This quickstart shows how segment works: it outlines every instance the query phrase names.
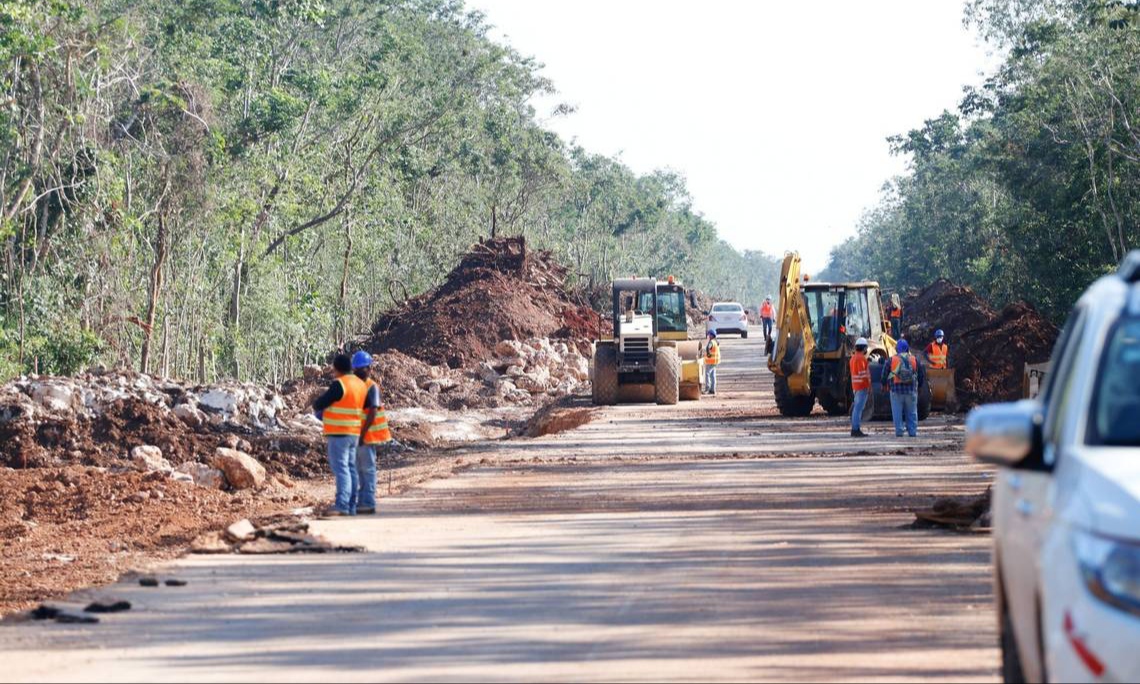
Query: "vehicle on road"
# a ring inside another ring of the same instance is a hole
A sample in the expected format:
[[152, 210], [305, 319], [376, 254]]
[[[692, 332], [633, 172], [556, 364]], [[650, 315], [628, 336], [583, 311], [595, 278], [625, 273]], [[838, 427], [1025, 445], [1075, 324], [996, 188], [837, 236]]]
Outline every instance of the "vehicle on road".
[[591, 365], [593, 403], [600, 405], [614, 405], [621, 399], [623, 386], [641, 385], [650, 387], [654, 398], [658, 404], [675, 404], [680, 400], [696, 400], [700, 398], [703, 366], [697, 341], [688, 339], [688, 322], [685, 309], [686, 300], [684, 287], [671, 276], [666, 281], [644, 278], [621, 279], [612, 282], [612, 333], [595, 342], [595, 349]]
[[[801, 274], [801, 259], [797, 252], [785, 254], [780, 281], [780, 301], [775, 324], [777, 331], [774, 352], [769, 356], [768, 365], [773, 374], [776, 403], [781, 415], [800, 418], [811, 413], [817, 400], [830, 416], [848, 415], [854, 399], [851, 388], [849, 362], [858, 338], [867, 338], [873, 390], [863, 419], [891, 417], [889, 392], [885, 392], [878, 381], [882, 376], [883, 365], [896, 352], [896, 342], [884, 329], [878, 282], [828, 283], [811, 282], [806, 274]], [[918, 418], [925, 421], [931, 409], [931, 391], [928, 383], [924, 382], [919, 386]]]
[[706, 332], [715, 331], [718, 336], [726, 333], [739, 335], [743, 338], [747, 338], [748, 332], [748, 320], [747, 313], [742, 305], [736, 302], [720, 302], [714, 304], [709, 311]]
[[1140, 251], [1131, 252], [1116, 274], [1100, 279], [1085, 292], [1070, 315], [1052, 354], [1051, 370], [1037, 399], [975, 408], [967, 420], [967, 451], [978, 460], [1003, 466], [994, 484], [993, 507], [995, 600], [999, 622], [1004, 681], [1140, 681], [1140, 273]]

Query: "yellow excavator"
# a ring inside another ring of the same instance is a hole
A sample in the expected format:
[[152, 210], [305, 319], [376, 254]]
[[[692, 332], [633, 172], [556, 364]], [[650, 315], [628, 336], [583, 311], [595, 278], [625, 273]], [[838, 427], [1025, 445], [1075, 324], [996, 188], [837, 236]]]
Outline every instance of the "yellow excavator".
[[[883, 365], [896, 351], [896, 341], [885, 330], [879, 283], [873, 281], [844, 283], [815, 283], [802, 271], [800, 255], [796, 252], [786, 253], [782, 266], [775, 346], [767, 364], [773, 373], [776, 403], [781, 414], [790, 417], [809, 416], [816, 402], [830, 415], [847, 415], [852, 404], [849, 363], [857, 338], [867, 338], [873, 391], [865, 412], [865, 419], [890, 417], [890, 397], [883, 392], [880, 381]], [[920, 386], [918, 408], [920, 420], [925, 420], [931, 409], [931, 392], [928, 382]]]

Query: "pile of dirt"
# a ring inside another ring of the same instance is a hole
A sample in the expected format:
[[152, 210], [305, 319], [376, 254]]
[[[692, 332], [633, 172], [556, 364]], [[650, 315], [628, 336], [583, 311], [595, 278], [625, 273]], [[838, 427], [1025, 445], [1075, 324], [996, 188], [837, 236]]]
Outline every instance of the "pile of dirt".
[[218, 447], [236, 448], [253, 456], [271, 473], [305, 477], [324, 472], [321, 424], [306, 411], [292, 409], [280, 394], [267, 386], [234, 383], [209, 386], [186, 385], [128, 371], [87, 373], [73, 377], [25, 377], [0, 386], [0, 466], [22, 469], [81, 465], [115, 468], [133, 468], [130, 455], [135, 447], [157, 447], [168, 466], [209, 462]]
[[308, 489], [275, 486], [233, 494], [170, 479], [164, 472], [116, 472], [104, 468], [74, 466], [20, 470], [0, 468], [0, 537], [6, 541], [0, 545], [0, 614], [16, 611], [75, 588], [112, 582], [124, 572], [155, 560], [178, 556], [201, 533], [226, 526], [238, 518], [264, 515], [312, 503]]
[[1031, 305], [1022, 301], [1013, 303], [996, 313], [986, 301], [969, 288], [940, 280], [917, 294], [908, 298], [903, 305], [907, 339], [921, 349], [931, 341], [935, 329], [944, 329], [950, 349], [949, 363], [955, 370], [957, 391], [961, 407], [968, 408], [981, 403], [1016, 400], [1021, 397], [1024, 365], [1047, 362], [1060, 330]]
[[485, 240], [473, 246], [440, 287], [405, 302], [399, 307], [384, 314], [373, 326], [372, 334], [358, 345], [372, 352], [398, 351], [434, 365], [445, 365], [452, 369], [467, 368], [489, 358], [499, 341], [535, 338], [564, 338], [583, 352], [602, 329], [603, 319], [567, 288], [567, 270], [547, 251], [528, 251], [524, 237]]

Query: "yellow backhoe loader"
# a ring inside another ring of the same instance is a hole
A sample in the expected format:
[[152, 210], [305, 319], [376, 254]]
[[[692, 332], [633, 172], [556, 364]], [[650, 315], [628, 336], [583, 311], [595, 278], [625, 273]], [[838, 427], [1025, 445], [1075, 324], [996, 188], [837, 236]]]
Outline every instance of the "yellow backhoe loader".
[[[890, 416], [889, 396], [881, 390], [882, 365], [896, 352], [896, 342], [885, 330], [878, 282], [814, 283], [802, 271], [799, 253], [792, 252], [785, 255], [782, 267], [775, 348], [767, 363], [774, 376], [774, 388], [777, 407], [783, 416], [802, 417], [811, 413], [817, 400], [828, 415], [847, 415], [852, 404], [849, 363], [857, 338], [867, 338], [873, 391], [864, 418], [885, 418]], [[924, 420], [930, 412], [931, 398], [929, 383], [922, 383], [919, 392], [919, 418]]]

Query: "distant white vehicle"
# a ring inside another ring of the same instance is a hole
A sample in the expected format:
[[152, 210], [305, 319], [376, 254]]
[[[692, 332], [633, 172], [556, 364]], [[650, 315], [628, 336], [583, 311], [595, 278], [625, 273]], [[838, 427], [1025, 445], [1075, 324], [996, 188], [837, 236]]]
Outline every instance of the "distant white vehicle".
[[1140, 250], [1130, 254], [1116, 275], [1106, 276], [1093, 285], [1077, 303], [1054, 350], [1051, 369], [1037, 399], [976, 408], [967, 421], [967, 450], [980, 460], [1004, 466], [994, 485], [993, 508], [995, 587], [1005, 682], [1140, 682]]
[[706, 326], [706, 331], [715, 330], [717, 334], [728, 333], [738, 334], [743, 338], [747, 338], [748, 332], [748, 324], [747, 315], [743, 306], [736, 302], [723, 302], [714, 304], [709, 313], [709, 317]]

